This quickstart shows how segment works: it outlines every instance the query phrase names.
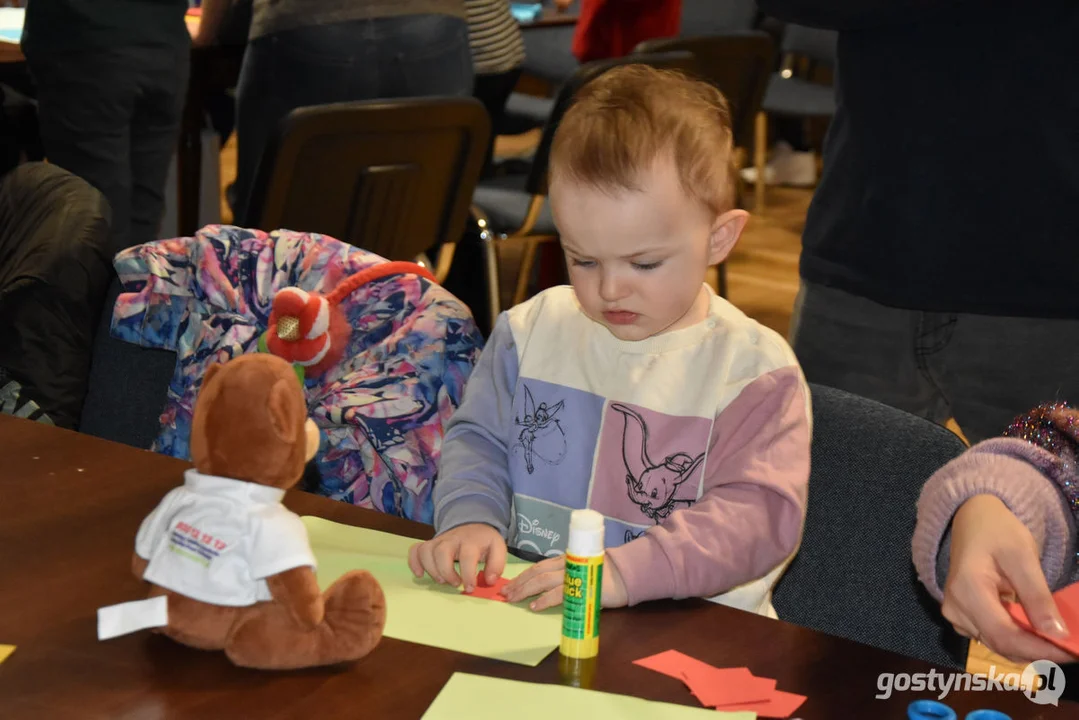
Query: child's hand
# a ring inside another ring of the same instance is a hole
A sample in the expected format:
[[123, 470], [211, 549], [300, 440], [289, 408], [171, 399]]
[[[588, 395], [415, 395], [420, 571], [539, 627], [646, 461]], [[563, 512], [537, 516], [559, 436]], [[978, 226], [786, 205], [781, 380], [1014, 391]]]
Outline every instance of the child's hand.
[[1040, 565], [1038, 548], [1030, 532], [1002, 501], [992, 495], [978, 495], [963, 503], [953, 520], [949, 572], [945, 585], [942, 612], [959, 634], [978, 640], [995, 652], [1018, 662], [1046, 659], [1059, 663], [1074, 662], [1075, 658], [1043, 639], [1019, 627], [1009, 615], [1002, 602], [1002, 595], [1018, 598], [1035, 627], [1064, 637], [1068, 634], [1052, 597]]
[[[531, 610], [540, 611], [562, 603], [565, 560], [565, 555], [547, 559], [535, 564], [507, 583], [501, 591], [509, 602], [517, 602], [528, 597], [538, 596], [530, 605]], [[605, 563], [603, 570], [601, 604], [603, 608], [623, 607], [628, 603], [627, 594], [620, 576], [613, 564]]]
[[[506, 545], [500, 533], [490, 525], [478, 522], [459, 526], [437, 536], [431, 540], [411, 546], [409, 550], [409, 568], [417, 578], [422, 578], [426, 571], [436, 582], [457, 587], [463, 584], [465, 592], [472, 592], [475, 588], [479, 561], [485, 562], [485, 580], [492, 584], [503, 574], [506, 558]], [[454, 566], [456, 560], [460, 565], [460, 576]]]

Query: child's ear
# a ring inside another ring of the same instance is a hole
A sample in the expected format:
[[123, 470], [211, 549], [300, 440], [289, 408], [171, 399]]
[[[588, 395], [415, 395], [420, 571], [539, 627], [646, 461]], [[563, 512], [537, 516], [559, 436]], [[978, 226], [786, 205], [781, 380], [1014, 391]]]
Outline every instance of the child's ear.
[[719, 215], [713, 223], [709, 240], [709, 247], [708, 266], [715, 265], [723, 261], [730, 253], [745, 227], [749, 218], [748, 212], [738, 209], [734, 209]]

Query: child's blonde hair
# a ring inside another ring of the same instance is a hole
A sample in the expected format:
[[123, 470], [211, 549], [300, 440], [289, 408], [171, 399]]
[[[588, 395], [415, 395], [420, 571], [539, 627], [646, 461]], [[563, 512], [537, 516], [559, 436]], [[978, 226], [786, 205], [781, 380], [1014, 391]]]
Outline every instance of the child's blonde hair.
[[554, 137], [550, 159], [551, 178], [575, 181], [603, 189], [639, 189], [639, 179], [664, 152], [670, 154], [684, 191], [717, 215], [731, 209], [734, 203], [731, 120], [727, 101], [717, 88], [674, 71], [660, 70], [644, 65], [626, 65], [609, 70], [583, 87], [566, 113]]

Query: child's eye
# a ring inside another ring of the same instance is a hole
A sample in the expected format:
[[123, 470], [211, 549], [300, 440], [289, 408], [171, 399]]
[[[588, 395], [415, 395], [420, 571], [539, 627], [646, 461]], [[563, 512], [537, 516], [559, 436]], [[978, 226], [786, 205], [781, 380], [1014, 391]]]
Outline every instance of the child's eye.
[[635, 269], [644, 271], [651, 270], [658, 268], [662, 264], [662, 260], [650, 263], [632, 263], [632, 265]]
[[572, 265], [577, 267], [588, 268], [595, 266], [595, 261], [585, 260], [581, 260], [575, 258], [571, 260]]

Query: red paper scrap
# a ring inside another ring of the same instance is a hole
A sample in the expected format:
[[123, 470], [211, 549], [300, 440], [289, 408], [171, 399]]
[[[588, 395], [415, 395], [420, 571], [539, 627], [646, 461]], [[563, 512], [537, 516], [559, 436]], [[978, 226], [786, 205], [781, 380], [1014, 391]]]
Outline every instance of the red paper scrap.
[[507, 602], [506, 597], [500, 593], [501, 588], [509, 582], [509, 578], [500, 577], [492, 584], [487, 584], [483, 570], [478, 573], [475, 587], [472, 592], [466, 592], [462, 589], [462, 594], [503, 602]]
[[775, 679], [756, 677], [747, 667], [727, 668], [718, 668], [675, 650], [668, 650], [633, 662], [638, 665], [683, 681], [694, 695], [704, 706], [727, 712], [747, 711], [756, 712], [760, 718], [788, 718], [808, 699], [804, 696], [777, 690]]
[[682, 672], [683, 679], [691, 691], [705, 707], [714, 707], [720, 705], [739, 704], [769, 700], [775, 688], [776, 680], [756, 677], [746, 667], [721, 669], [706, 665], [705, 669], [696, 667]]
[[1018, 603], [1007, 603], [1007, 607], [1010, 614], [1020, 626], [1065, 650], [1079, 657], [1079, 583], [1075, 583], [1060, 590], [1053, 594], [1058, 610], [1071, 634], [1066, 638], [1059, 638], [1046, 633], [1042, 633], [1034, 629], [1022, 606]]
[[781, 691], [773, 690], [770, 698], [767, 702], [745, 703], [718, 706], [717, 710], [727, 712], [749, 711], [754, 712], [761, 718], [788, 718], [806, 701], [806, 696]]

